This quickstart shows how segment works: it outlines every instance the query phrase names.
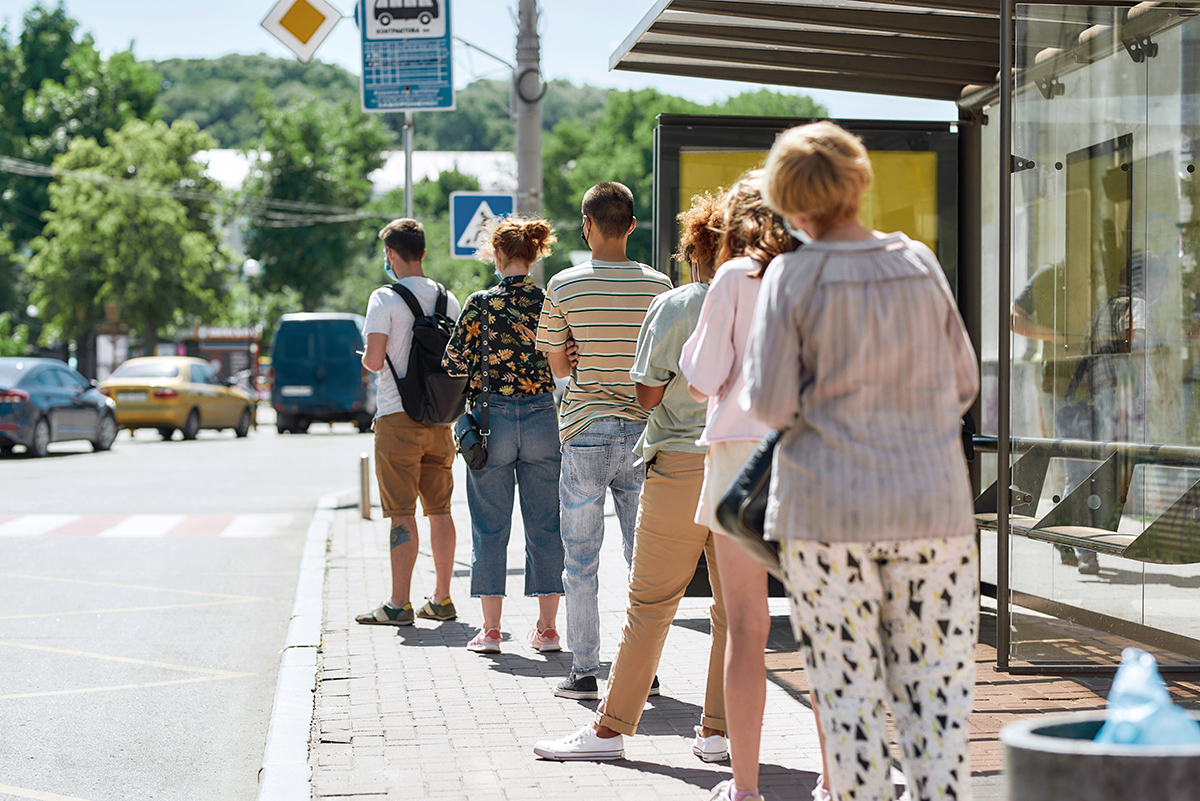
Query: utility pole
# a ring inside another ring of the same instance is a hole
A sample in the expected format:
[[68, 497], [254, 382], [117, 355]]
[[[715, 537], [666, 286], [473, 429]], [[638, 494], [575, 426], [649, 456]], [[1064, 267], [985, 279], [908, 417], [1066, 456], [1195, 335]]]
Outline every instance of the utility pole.
[[[516, 124], [515, 137], [517, 156], [518, 183], [516, 209], [519, 216], [541, 215], [543, 202], [542, 159], [542, 111], [540, 103], [545, 91], [540, 75], [540, 42], [537, 28], [538, 12], [536, 0], [519, 0], [516, 68], [513, 73], [512, 112]], [[531, 273], [535, 283], [544, 284], [543, 266], [540, 259], [532, 267]]]

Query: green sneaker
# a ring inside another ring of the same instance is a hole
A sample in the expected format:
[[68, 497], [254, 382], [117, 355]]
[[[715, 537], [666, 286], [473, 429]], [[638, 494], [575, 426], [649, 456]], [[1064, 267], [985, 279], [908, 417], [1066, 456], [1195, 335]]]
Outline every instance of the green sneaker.
[[411, 603], [407, 603], [402, 607], [396, 608], [384, 603], [374, 610], [368, 613], [356, 616], [356, 623], [367, 625], [390, 625], [397, 626], [412, 625], [414, 621], [414, 611]]
[[416, 612], [416, 616], [425, 619], [443, 621], [452, 620], [457, 617], [456, 609], [451, 599], [448, 597], [439, 604], [435, 604], [432, 598], [428, 598], [424, 606]]

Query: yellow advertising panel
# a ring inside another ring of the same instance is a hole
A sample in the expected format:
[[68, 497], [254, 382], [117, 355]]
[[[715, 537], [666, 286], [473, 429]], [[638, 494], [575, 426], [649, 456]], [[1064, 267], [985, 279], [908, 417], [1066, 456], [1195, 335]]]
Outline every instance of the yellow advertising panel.
[[[874, 174], [874, 180], [861, 205], [862, 220], [866, 226], [887, 233], [900, 231], [938, 252], [938, 211], [937, 180], [938, 154], [930, 151], [870, 151], [870, 157]], [[767, 156], [766, 151], [741, 151], [703, 152], [686, 150], [680, 153], [680, 186], [679, 201], [681, 210], [690, 207], [692, 197], [705, 191], [715, 193], [720, 189], [727, 189], [747, 170], [762, 166]]]

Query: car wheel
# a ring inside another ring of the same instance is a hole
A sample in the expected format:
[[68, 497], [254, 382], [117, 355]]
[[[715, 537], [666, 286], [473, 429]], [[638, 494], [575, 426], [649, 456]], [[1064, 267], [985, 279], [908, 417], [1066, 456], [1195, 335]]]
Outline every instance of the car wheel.
[[114, 418], [111, 414], [104, 414], [101, 418], [98, 426], [96, 439], [92, 441], [93, 450], [97, 452], [106, 451], [110, 449], [117, 436], [118, 430], [116, 422]]
[[244, 409], [237, 425], [234, 430], [236, 437], [243, 438], [248, 435], [251, 425], [251, 415], [249, 409]]
[[182, 436], [185, 441], [195, 440], [200, 429], [200, 416], [198, 410], [193, 408], [189, 413], [187, 417], [184, 425], [181, 429]]
[[422, 24], [426, 25], [430, 24], [432, 18], [430, 14], [426, 13], [420, 15], [419, 19]]
[[388, 26], [391, 24], [392, 20], [391, 16], [387, 14], [383, 14], [377, 18], [380, 24], [384, 26]]
[[163, 440], [170, 440], [173, 436], [175, 429], [171, 427], [162, 427], [157, 429], [159, 433]]
[[370, 433], [373, 420], [373, 418], [369, 416], [362, 416], [357, 419], [356, 423], [359, 433]]
[[12, 456], [14, 448], [14, 446], [10, 445], [4, 445], [0, 447], [0, 457], [4, 457], [6, 458]]
[[47, 455], [51, 437], [50, 427], [46, 418], [42, 417], [37, 420], [34, 427], [32, 440], [30, 445], [27, 449], [27, 454], [34, 457], [43, 457]]
[[299, 417], [295, 419], [290, 430], [294, 433], [300, 434], [307, 433], [311, 421], [303, 417]]

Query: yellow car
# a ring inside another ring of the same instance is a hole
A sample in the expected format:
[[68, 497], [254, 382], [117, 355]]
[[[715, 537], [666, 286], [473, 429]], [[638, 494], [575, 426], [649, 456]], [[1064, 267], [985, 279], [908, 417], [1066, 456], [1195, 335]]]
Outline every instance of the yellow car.
[[164, 439], [170, 439], [177, 428], [185, 440], [194, 440], [200, 429], [233, 429], [237, 437], [245, 437], [255, 422], [255, 401], [248, 393], [221, 380], [209, 364], [199, 358], [162, 356], [133, 358], [122, 363], [110, 376], [99, 384], [100, 391], [115, 401], [118, 426], [125, 429], [156, 428]]

